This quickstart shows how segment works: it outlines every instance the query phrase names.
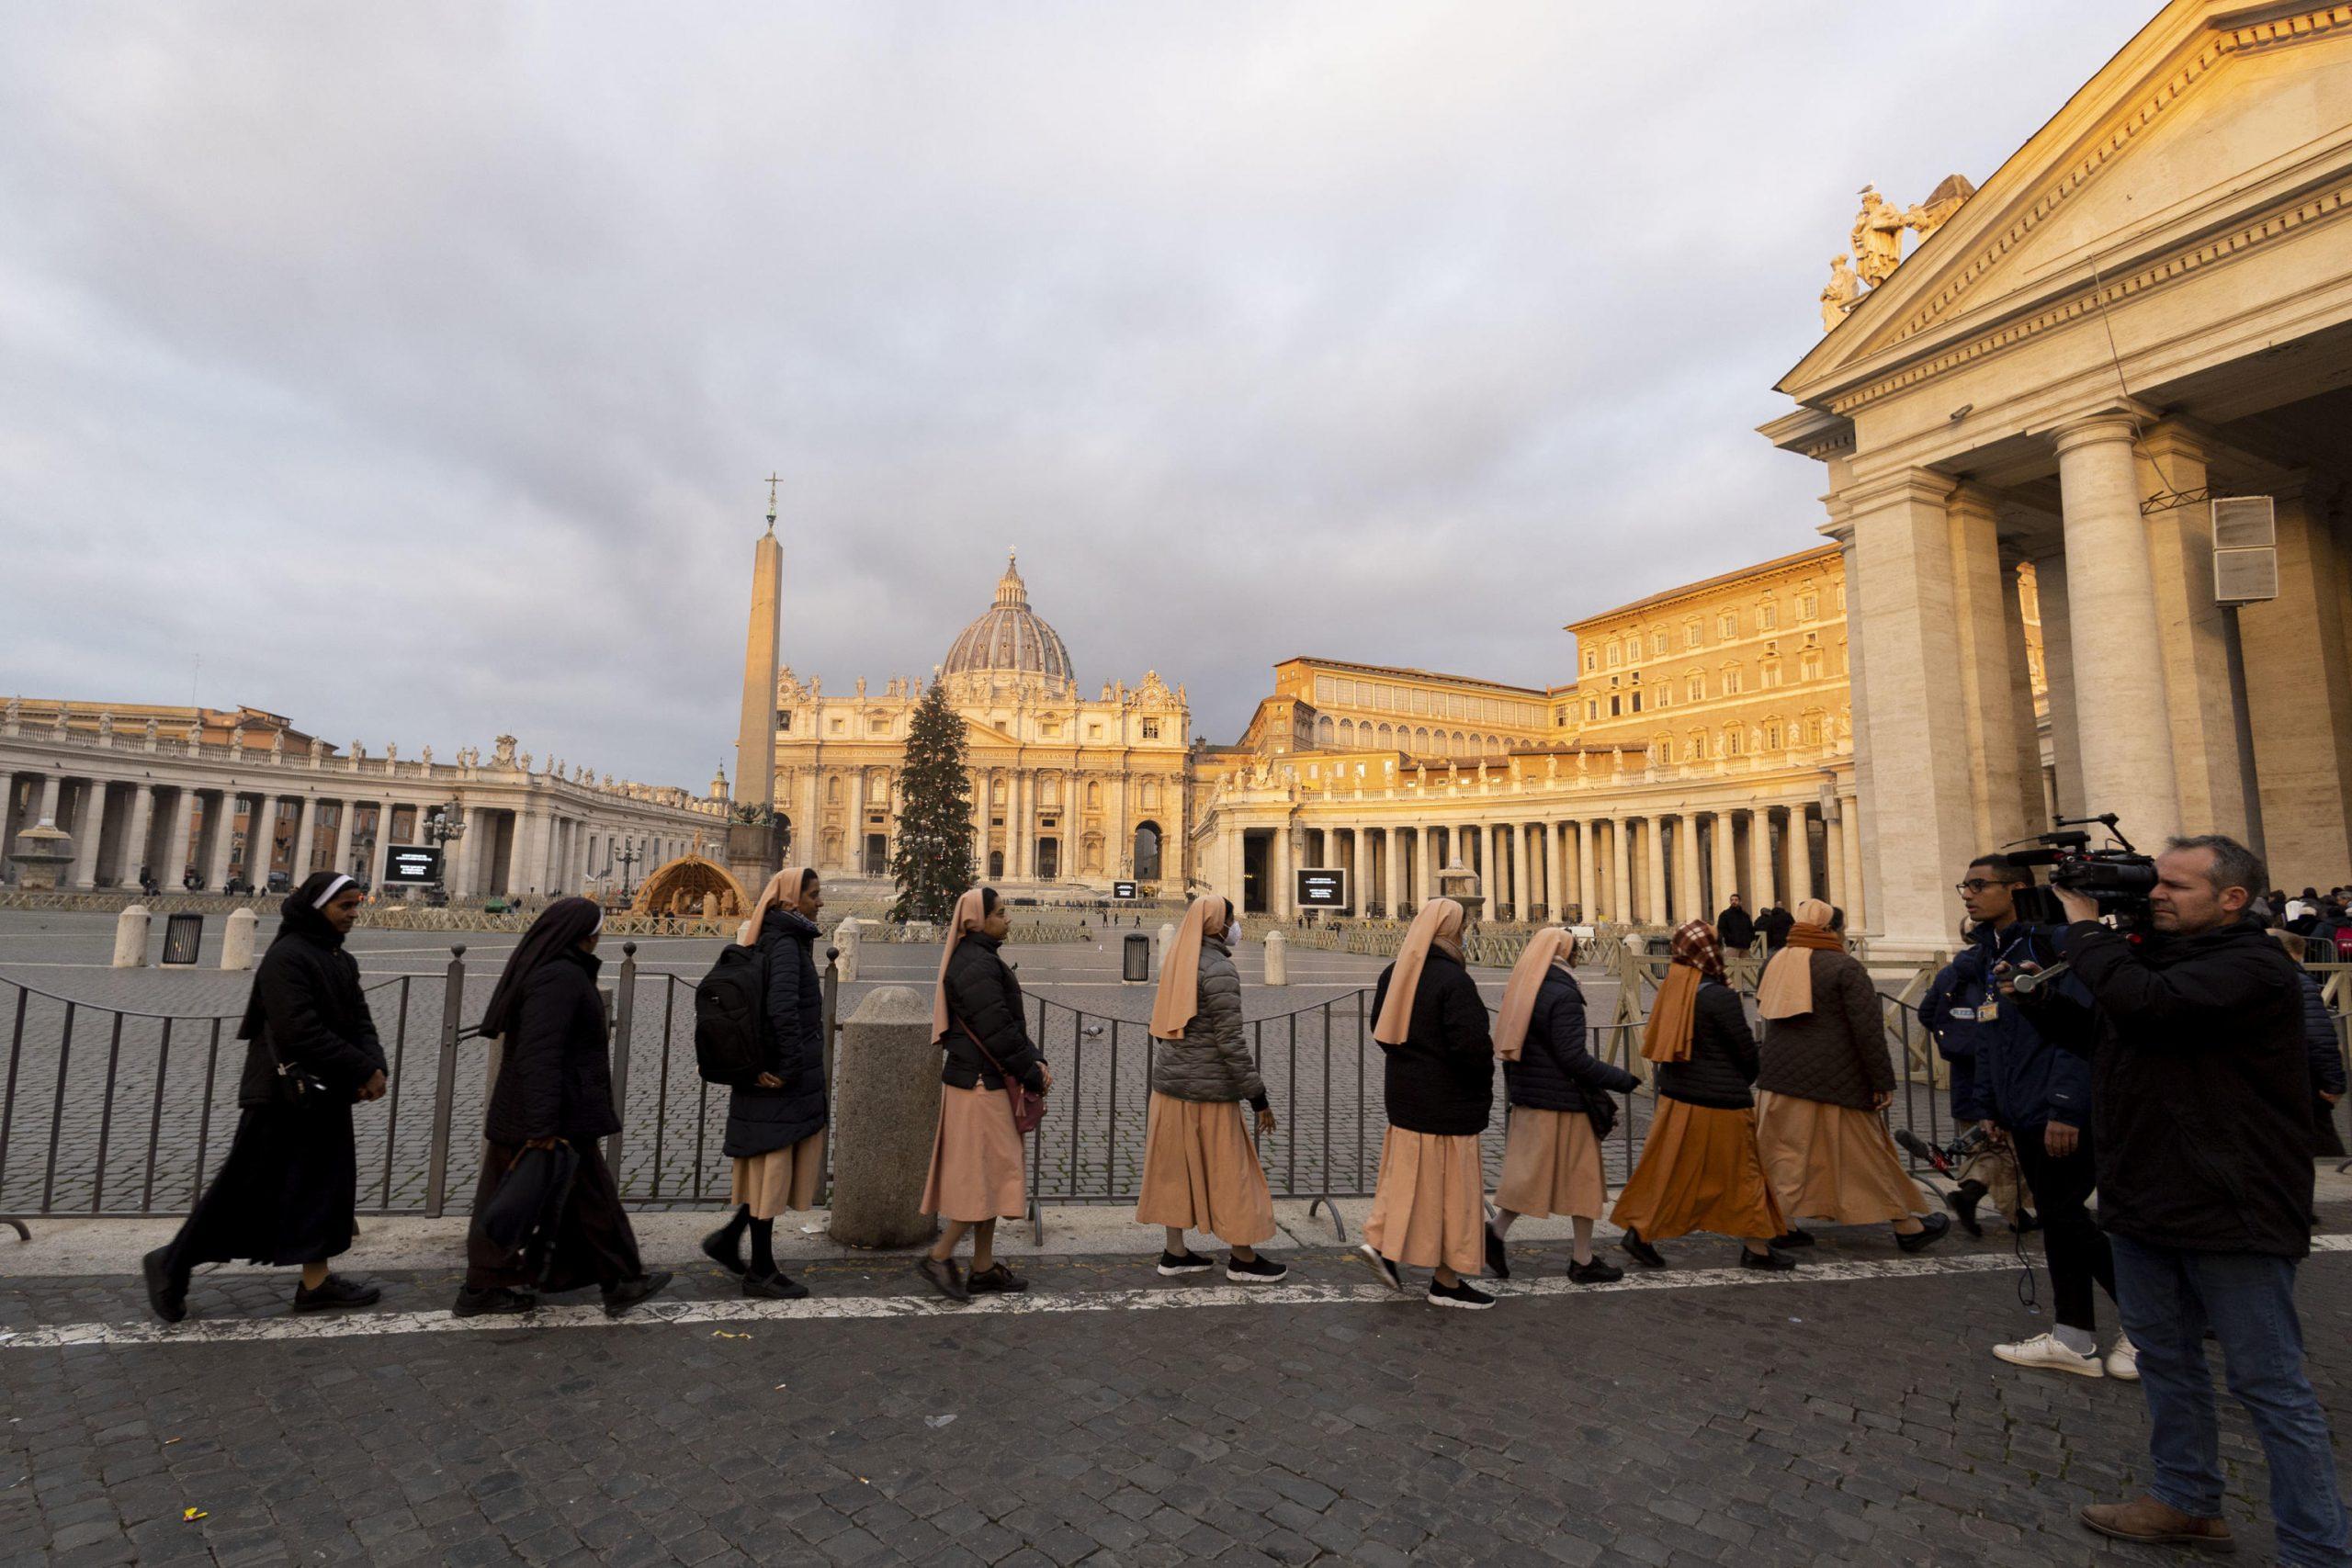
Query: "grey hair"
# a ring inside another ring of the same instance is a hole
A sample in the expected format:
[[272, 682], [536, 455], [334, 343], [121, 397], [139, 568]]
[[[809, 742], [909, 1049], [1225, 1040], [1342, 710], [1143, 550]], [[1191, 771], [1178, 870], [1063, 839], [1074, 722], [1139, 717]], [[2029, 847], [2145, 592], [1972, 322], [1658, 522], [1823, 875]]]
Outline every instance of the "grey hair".
[[2216, 895], [2233, 886], [2245, 889], [2251, 899], [2258, 899], [2268, 884], [2268, 871], [2261, 855], [2227, 835], [2207, 834], [2168, 839], [2165, 852], [2196, 850], [2211, 851], [2213, 858], [2208, 879]]

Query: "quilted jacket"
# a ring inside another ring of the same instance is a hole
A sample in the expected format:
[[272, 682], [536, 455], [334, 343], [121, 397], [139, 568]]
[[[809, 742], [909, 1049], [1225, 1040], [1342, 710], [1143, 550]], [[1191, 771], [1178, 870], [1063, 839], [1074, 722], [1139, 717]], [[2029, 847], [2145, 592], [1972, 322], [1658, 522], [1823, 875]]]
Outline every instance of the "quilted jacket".
[[1862, 964], [1845, 953], [1803, 949], [1810, 962], [1814, 1009], [1805, 1014], [1766, 1021], [1757, 1089], [1861, 1110], [1871, 1110], [1874, 1094], [1892, 1091], [1896, 1085], [1880, 1000]]
[[1244, 1037], [1241, 985], [1228, 945], [1219, 938], [1204, 936], [1201, 944], [1195, 1012], [1180, 1040], [1156, 1040], [1150, 1078], [1153, 1090], [1182, 1100], [1229, 1103], [1245, 1100], [1262, 1109], [1267, 1103], [1265, 1089]]

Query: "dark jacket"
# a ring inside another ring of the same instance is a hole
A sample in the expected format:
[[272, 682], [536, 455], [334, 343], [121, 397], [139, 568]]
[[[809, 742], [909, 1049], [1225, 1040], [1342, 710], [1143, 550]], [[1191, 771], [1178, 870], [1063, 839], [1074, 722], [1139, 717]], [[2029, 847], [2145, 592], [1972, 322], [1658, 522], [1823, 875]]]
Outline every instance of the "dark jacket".
[[1920, 1019], [1948, 1061], [1953, 1062], [1952, 1112], [1957, 1121], [1990, 1120], [2007, 1131], [2031, 1134], [2053, 1120], [2078, 1129], [2088, 1126], [2092, 1101], [2088, 1062], [2045, 1039], [2026, 1009], [2002, 997], [1991, 972], [1997, 963], [2052, 964], [2056, 960], [2054, 931], [2013, 923], [1999, 933], [1984, 924], [1971, 931], [1966, 948], [1936, 976], [1920, 1006]]
[[1718, 916], [1716, 926], [1719, 940], [1725, 952], [1746, 953], [1752, 945], [1756, 931], [1755, 922], [1744, 907], [1729, 906]]
[[1713, 1109], [1736, 1110], [1753, 1106], [1751, 1089], [1758, 1072], [1758, 1053], [1739, 993], [1711, 976], [1702, 979], [1695, 1004], [1691, 1055], [1684, 1062], [1657, 1064], [1656, 1071], [1657, 1093], [1687, 1104]]
[[978, 932], [963, 936], [949, 963], [944, 982], [952, 1021], [938, 1042], [946, 1055], [941, 1080], [949, 1087], [1001, 1090], [1004, 1082], [960, 1025], [968, 1026], [1003, 1070], [1034, 1089], [1043, 1089], [1042, 1055], [1026, 1032], [1023, 996], [1016, 978], [999, 955], [1000, 941]]
[[827, 1087], [824, 1075], [821, 990], [812, 953], [820, 929], [795, 910], [773, 907], [763, 918], [758, 942], [768, 971], [763, 1069], [783, 1081], [778, 1089], [759, 1088], [755, 1078], [731, 1086], [723, 1154], [731, 1158], [757, 1156], [797, 1144], [827, 1125]]
[[1769, 950], [1777, 951], [1784, 947], [1795, 922], [1792, 913], [1784, 908], [1774, 908], [1767, 910], [1758, 918], [1758, 927], [1766, 936]]
[[1847, 953], [1799, 949], [1810, 964], [1814, 1008], [1804, 1014], [1766, 1021], [1757, 1089], [1861, 1110], [1871, 1110], [1874, 1094], [1892, 1091], [1895, 1084], [1881, 1002], [1863, 965]]
[[2244, 920], [2188, 937], [2158, 934], [2139, 944], [2103, 926], [2083, 921], [2067, 929], [2061, 945], [2093, 999], [2093, 1120], [2100, 1222], [2106, 1230], [2146, 1244], [2188, 1250], [2303, 1257], [2313, 1221], [2312, 1093], [2299, 967], [2255, 921]]
[[2300, 975], [2303, 998], [2303, 1028], [2313, 1091], [2314, 1156], [2331, 1158], [2341, 1157], [2347, 1152], [2335, 1123], [2335, 1107], [2320, 1096], [2328, 1092], [2342, 1097], [2346, 1088], [2346, 1066], [2319, 981], [2306, 970]]
[[[1476, 1135], [1485, 1131], [1491, 1112], [1494, 1058], [1487, 1009], [1464, 964], [1434, 947], [1429, 953], [1414, 993], [1406, 1042], [1399, 1044], [1380, 1043], [1385, 1057], [1385, 1100], [1388, 1122], [1404, 1131], [1442, 1135]], [[1394, 973], [1393, 962], [1380, 976], [1372, 1003], [1372, 1016], [1377, 1019]]]
[[1633, 1092], [1639, 1080], [1622, 1068], [1593, 1056], [1589, 1050], [1584, 997], [1575, 976], [1555, 964], [1545, 975], [1536, 997], [1519, 1060], [1504, 1063], [1509, 1104], [1534, 1109], [1581, 1113], [1588, 1110], [1588, 1097]]
[[1263, 1110], [1269, 1103], [1262, 1079], [1245, 1041], [1241, 983], [1228, 946], [1221, 938], [1204, 936], [1201, 945], [1194, 1014], [1178, 1040], [1154, 1040], [1150, 1083], [1153, 1090], [1182, 1100], [1204, 1102], [1248, 1101]]
[[483, 1134], [491, 1143], [512, 1146], [547, 1136], [583, 1142], [614, 1133], [620, 1125], [612, 1099], [609, 1041], [603, 998], [595, 981], [602, 961], [575, 947], [541, 962], [524, 982], [494, 1088], [484, 1115]]
[[266, 951], [256, 971], [248, 1017], [254, 1019], [239, 1085], [239, 1106], [250, 1108], [292, 1103], [299, 1096], [277, 1070], [280, 1062], [324, 1085], [328, 1098], [347, 1105], [374, 1073], [387, 1069], [387, 1062], [361, 987], [357, 965], [336, 938], [306, 931], [282, 931]]

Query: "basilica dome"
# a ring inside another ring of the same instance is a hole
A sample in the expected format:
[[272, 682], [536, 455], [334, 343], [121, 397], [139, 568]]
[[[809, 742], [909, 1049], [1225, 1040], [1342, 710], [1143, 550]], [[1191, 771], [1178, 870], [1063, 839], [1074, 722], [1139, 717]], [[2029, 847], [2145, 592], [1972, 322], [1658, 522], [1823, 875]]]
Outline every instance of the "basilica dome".
[[998, 584], [993, 605], [964, 629], [955, 640], [941, 669], [945, 675], [1008, 675], [1031, 677], [1056, 690], [1067, 689], [1073, 682], [1070, 660], [1064, 641], [1052, 626], [1030, 610], [1023, 581], [1012, 558]]

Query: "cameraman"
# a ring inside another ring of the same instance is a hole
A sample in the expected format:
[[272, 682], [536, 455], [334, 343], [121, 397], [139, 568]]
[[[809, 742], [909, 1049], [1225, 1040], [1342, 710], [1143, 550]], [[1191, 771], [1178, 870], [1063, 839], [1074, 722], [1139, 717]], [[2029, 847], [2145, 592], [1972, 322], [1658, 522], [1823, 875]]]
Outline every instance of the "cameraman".
[[1996, 969], [2040, 969], [2055, 961], [2055, 932], [2023, 923], [2017, 909], [2018, 893], [2031, 886], [2030, 871], [1992, 852], [1973, 861], [1958, 888], [1973, 922], [1968, 947], [1937, 978], [1921, 1020], [1951, 1055], [1973, 1057], [1973, 1104], [1993, 1140], [2012, 1149], [2022, 1185], [2034, 1194], [2054, 1297], [2055, 1327], [2020, 1341], [1994, 1346], [1995, 1356], [2014, 1365], [2085, 1376], [2137, 1379], [2132, 1340], [2121, 1336], [2102, 1362], [2098, 1346], [2095, 1283], [2115, 1298], [2115, 1274], [2110, 1246], [2086, 1207], [2096, 1184], [2090, 1065], [2084, 1057], [2053, 1045], [2016, 1001], [2002, 995]]
[[2084, 1524], [2112, 1538], [2230, 1550], [2218, 1456], [2217, 1409], [2202, 1343], [2209, 1326], [2222, 1348], [2229, 1387], [2247, 1412], [2266, 1451], [2280, 1563], [2339, 1565], [2352, 1561], [2352, 1545], [2324, 1415], [2306, 1375], [2293, 1287], [2314, 1219], [2311, 1097], [2296, 965], [2245, 912], [2267, 877], [2260, 857], [2226, 836], [2173, 839], [2156, 860], [2150, 936], [2137, 940], [2098, 924], [2096, 901], [2061, 886], [2056, 892], [2071, 920], [2059, 947], [2092, 999], [2094, 1130], [2101, 1222], [2111, 1238], [2120, 1317], [2136, 1346], [2150, 1416], [2154, 1478], [2148, 1496], [2082, 1510]]

